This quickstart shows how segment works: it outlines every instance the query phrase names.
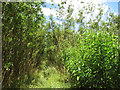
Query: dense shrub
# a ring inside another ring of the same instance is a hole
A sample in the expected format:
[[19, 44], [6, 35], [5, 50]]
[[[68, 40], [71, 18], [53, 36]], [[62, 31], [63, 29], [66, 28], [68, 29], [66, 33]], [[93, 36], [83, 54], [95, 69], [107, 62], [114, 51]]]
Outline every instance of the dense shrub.
[[94, 33], [96, 32], [88, 33], [84, 33], [82, 37], [80, 38], [79, 42], [80, 46], [66, 48], [66, 49], [64, 52], [64, 57], [65, 63], [67, 67], [68, 70], [70, 71], [72, 80], [74, 80], [74, 87], [101, 87], [99, 88], [110, 87], [114, 88], [116, 87], [120, 87], [119, 82], [120, 78], [118, 70], [118, 61], [119, 63], [118, 54], [118, 44], [117, 39], [118, 41], [118, 36], [112, 35], [114, 34], [105, 33], [101, 31], [101, 32]]

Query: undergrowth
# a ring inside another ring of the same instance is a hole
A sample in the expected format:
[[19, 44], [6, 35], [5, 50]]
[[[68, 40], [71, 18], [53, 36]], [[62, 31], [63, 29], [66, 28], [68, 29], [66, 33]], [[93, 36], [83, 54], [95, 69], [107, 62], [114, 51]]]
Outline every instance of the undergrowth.
[[34, 77], [32, 81], [29, 85], [24, 84], [20, 87], [23, 88], [27, 88], [25, 87], [30, 88], [70, 88], [71, 86], [69, 80], [70, 82], [69, 76], [70, 78], [70, 74], [65, 72], [64, 70], [62, 71], [58, 70], [60, 69], [54, 65], [50, 64], [49, 66], [45, 65], [48, 63], [45, 61], [43, 61], [41, 67], [40, 65], [40, 69], [37, 69], [35, 73], [33, 73], [34, 75]]

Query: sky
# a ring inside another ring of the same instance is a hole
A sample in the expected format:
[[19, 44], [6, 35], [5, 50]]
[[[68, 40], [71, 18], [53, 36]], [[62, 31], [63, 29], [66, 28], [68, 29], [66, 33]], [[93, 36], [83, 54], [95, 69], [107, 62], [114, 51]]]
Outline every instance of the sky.
[[115, 12], [118, 16], [118, 2], [106, 2], [111, 9], [111, 11]]
[[[95, 12], [94, 10], [92, 18], [90, 14], [86, 14], [85, 11], [83, 15], [85, 16], [85, 22], [88, 22], [91, 18], [91, 20], [95, 19], [95, 17], [99, 14], [99, 10], [98, 9], [96, 9], [100, 7], [96, 4], [103, 4], [104, 5], [100, 8], [103, 8], [103, 13], [107, 12], [107, 10], [111, 11], [114, 12], [115, 15], [118, 15], [118, 4], [119, 0], [92, 0], [92, 2], [93, 3], [95, 4]], [[54, 19], [56, 23], [62, 24], [62, 22], [58, 20], [57, 19], [56, 11], [58, 8], [58, 4], [62, 3], [61, 2], [61, 0], [56, 0], [52, 0], [52, 3], [51, 0], [46, 0], [46, 4], [45, 2], [46, 7], [42, 7], [43, 12], [47, 19], [48, 21], [49, 19], [50, 14], [54, 15], [53, 16], [53, 20]], [[87, 6], [87, 3], [91, 3], [90, 1], [91, 1], [91, 0], [70, 0], [66, 0], [66, 4], [65, 5], [64, 4], [65, 10], [67, 10], [69, 4], [71, 3], [75, 6], [73, 8], [73, 12], [72, 16], [75, 20], [75, 18], [79, 18], [79, 16], [77, 15], [79, 11], [78, 12], [78, 7], [80, 10], [83, 6]], [[67, 11], [65, 11], [66, 15], [65, 13], [62, 18], [65, 19], [67, 15], [67, 13], [66, 13]], [[106, 16], [105, 15], [101, 18], [104, 20]], [[79, 26], [79, 25], [76, 24], [76, 28], [77, 26], [76, 31]], [[80, 2], [84, 2], [85, 3], [80, 3]], [[54, 4], [54, 6], [50, 5], [53, 4]], [[62, 0], [63, 1], [65, 0]], [[73, 2], [70, 2], [71, 1]], [[109, 9], [110, 7], [110, 10]]]
[[[55, 20], [56, 16], [56, 12], [57, 14], [56, 9], [58, 9], [58, 6], [57, 6], [60, 2], [61, 4], [61, 0], [53, 0], [53, 2], [50, 1], [52, 0], [46, 0], [46, 5], [45, 3], [46, 7], [43, 7], [43, 11], [46, 17], [48, 18], [50, 15], [51, 13], [53, 16]], [[116, 16], [118, 13], [118, 1], [120, 0], [92, 0], [92, 3], [96, 4], [99, 4], [103, 3], [104, 4], [103, 9], [105, 13], [108, 9], [108, 6], [111, 10], [112, 11], [115, 13]], [[77, 17], [76, 15], [78, 12], [77, 8], [81, 8], [82, 6], [87, 5], [86, 3], [90, 3], [90, 0], [85, 0], [83, 1], [86, 2], [81, 4], [80, 2], [84, 0], [81, 0], [72, 0], [72, 4], [74, 5], [74, 10], [73, 14], [75, 14], [73, 16], [74, 18]], [[69, 3], [70, 5], [70, 0], [69, 0], [66, 2], [65, 9], [67, 9], [68, 5]], [[97, 15], [99, 12], [96, 10], [95, 9], [94, 15]], [[89, 15], [88, 16], [87, 14], [86, 20], [91, 17]], [[95, 7], [97, 10], [98, 6], [96, 5]], [[54, 6], [50, 5], [53, 3], [54, 3]], [[64, 16], [63, 18], [65, 18]]]

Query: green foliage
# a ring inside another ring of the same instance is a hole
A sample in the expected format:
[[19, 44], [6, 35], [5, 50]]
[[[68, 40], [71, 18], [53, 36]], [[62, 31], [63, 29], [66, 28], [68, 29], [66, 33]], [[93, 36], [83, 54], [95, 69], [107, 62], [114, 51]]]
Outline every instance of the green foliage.
[[66, 48], [64, 56], [66, 58], [64, 59], [68, 70], [69, 70], [72, 76], [71, 77], [73, 80], [74, 78], [74, 87], [97, 87], [101, 88], [100, 87], [104, 88], [107, 87], [111, 88], [120, 87], [119, 84], [119, 79], [120, 81], [118, 67], [119, 66], [118, 51], [118, 44], [117, 39], [118, 41], [118, 36], [107, 34], [109, 33], [105, 33], [101, 31], [96, 33], [95, 32], [91, 33], [86, 33], [81, 37], [79, 42], [80, 46]]
[[[19, 87], [20, 84], [23, 83], [26, 78], [22, 75], [24, 75], [27, 73], [28, 77], [31, 72], [32, 68], [40, 61], [36, 58], [39, 58], [35, 52], [37, 51], [41, 52], [40, 53], [44, 51], [42, 45], [43, 47], [43, 42], [45, 34], [42, 29], [44, 26], [44, 25], [40, 27], [40, 24], [43, 24], [45, 20], [44, 17], [44, 16], [41, 11], [40, 5], [42, 5], [42, 3], [35, 3], [13, 2], [4, 2], [2, 5], [3, 12], [2, 13], [2, 22], [3, 26], [2, 28], [3, 42], [2, 40], [3, 48], [3, 58], [2, 56], [3, 62], [2, 60], [3, 66], [2, 70], [3, 72], [3, 88], [6, 87]], [[41, 33], [39, 35], [35, 34], [37, 33]], [[40, 12], [40, 14], [37, 13]], [[41, 46], [41, 48], [38, 47]], [[35, 7], [37, 8], [32, 8]], [[42, 19], [42, 23], [41, 21]], [[40, 37], [41, 36], [43, 37]], [[38, 43], [39, 42], [41, 43]]]
[[[67, 10], [63, 7], [68, 1], [64, 1], [60, 3], [62, 4], [58, 4], [59, 9], [55, 11], [59, 13], [56, 18], [61, 21], [62, 25], [55, 22], [53, 15], [50, 15], [49, 22], [45, 17], [42, 11], [41, 6], [46, 2], [7, 2], [2, 4], [2, 39], [3, 49], [2, 55], [3, 62], [2, 60], [3, 65], [2, 72], [3, 79], [2, 80], [3, 88], [17, 87], [21, 87], [21, 85], [25, 85], [33, 87], [35, 85], [29, 85], [37, 82], [33, 73], [37, 70], [35, 69], [42, 70], [46, 73], [53, 73], [52, 69], [46, 71], [46, 65], [51, 64], [57, 65], [60, 69], [61, 68], [66, 65], [66, 70], [69, 71], [71, 80], [71, 87], [80, 87], [111, 88], [120, 88], [119, 80], [120, 82], [120, 67], [118, 41], [118, 29], [119, 25], [117, 19], [118, 17], [111, 13], [107, 16], [107, 22], [101, 19], [103, 15], [103, 10], [100, 6], [98, 9], [100, 13], [92, 20], [91, 18], [87, 23], [85, 20], [84, 11], [92, 16], [93, 16], [93, 12], [95, 8], [93, 4], [84, 7], [80, 11], [79, 9], [78, 18], [73, 18], [74, 8], [71, 4], [68, 6]], [[77, 23], [80, 27], [76, 33], [75, 28]], [[38, 81], [46, 83], [42, 78]], [[41, 63], [45, 62], [46, 60], [47, 64], [43, 65]], [[56, 78], [55, 83], [58, 78], [62, 79], [53, 75]], [[64, 83], [58, 83], [62, 86]], [[53, 79], [51, 75], [50, 81]], [[85, 2], [81, 2], [81, 4], [83, 3]], [[49, 83], [49, 79], [48, 81], [47, 83]]]

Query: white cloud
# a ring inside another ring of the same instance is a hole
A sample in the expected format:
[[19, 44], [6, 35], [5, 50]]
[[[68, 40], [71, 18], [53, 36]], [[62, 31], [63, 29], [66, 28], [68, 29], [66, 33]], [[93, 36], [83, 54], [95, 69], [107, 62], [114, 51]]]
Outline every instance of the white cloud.
[[[85, 6], [89, 8], [88, 5], [89, 3], [91, 8], [92, 4], [96, 6], [95, 7], [94, 10], [95, 8], [94, 12], [90, 12], [94, 14], [93, 15], [92, 17], [91, 15], [86, 13], [86, 11], [89, 11], [87, 10], [85, 11], [84, 9], [83, 14], [85, 17], [85, 21], [87, 21], [88, 22], [91, 17], [92, 21], [94, 18], [95, 20], [95, 18], [99, 13], [98, 7], [99, 8], [98, 4], [101, 4], [105, 1], [101, 0], [92, 0], [91, 2], [87, 0], [84, 0], [84, 3], [79, 3], [83, 0], [74, 0], [77, 2], [72, 2], [73, 6], [74, 4], [74, 14], [73, 12], [74, 15], [72, 16], [75, 16], [78, 18], [80, 16], [77, 15], [77, 17], [76, 14], [75, 13], [79, 14], [77, 13], [79, 13], [78, 10], [79, 9], [83, 9], [83, 6]], [[108, 10], [108, 6], [103, 5], [105, 6], [103, 8], [103, 13], [104, 13]], [[105, 9], [104, 10], [104, 8], [105, 8]]]
[[42, 8], [42, 10], [45, 16], [50, 16], [51, 13], [53, 16], [54, 17], [58, 16], [55, 14], [58, 14], [55, 9], [46, 8]]
[[48, 3], [52, 3], [51, 0], [43, 0]]
[[[95, 20], [95, 18], [99, 13], [98, 7], [99, 8], [98, 4], [103, 4], [101, 3], [108, 1], [106, 0], [92, 0], [90, 3], [90, 0], [52, 0], [54, 2], [50, 2], [52, 1], [50, 0], [46, 0], [47, 3], [51, 3], [58, 4], [59, 3], [60, 5], [61, 1], [66, 1], [66, 4], [64, 4], [65, 9], [64, 10], [64, 16], [63, 14], [62, 18], [65, 19], [68, 13], [67, 12], [68, 5], [70, 4], [74, 5], [71, 7], [73, 8], [73, 12], [72, 16], [75, 20], [75, 18], [79, 18], [78, 14], [80, 9], [84, 8], [82, 7], [84, 6], [88, 6], [88, 2], [91, 6], [93, 2], [94, 6], [95, 4], [95, 9], [93, 13], [92, 11], [93, 15], [92, 18], [90, 14], [86, 14], [84, 9], [83, 15], [85, 16], [85, 21], [89, 21], [90, 17], [93, 21], [94, 18]], [[57, 17], [56, 13], [57, 15], [58, 13], [55, 9], [43, 8], [42, 7], [43, 12], [46, 16], [50, 16], [51, 13], [53, 16], [53, 17]], [[104, 4], [102, 8], [103, 8], [103, 13], [106, 13], [108, 9], [108, 5], [106, 5]], [[85, 3], [80, 3], [83, 2]]]
[[56, 20], [55, 21], [55, 22], [61, 25], [62, 25], [62, 21]]
[[57, 3], [57, 4], [62, 2], [60, 1], [62, 0], [44, 0], [48, 3]]
[[110, 8], [106, 5], [102, 6], [104, 7], [104, 12], [107, 12], [109, 9]]

